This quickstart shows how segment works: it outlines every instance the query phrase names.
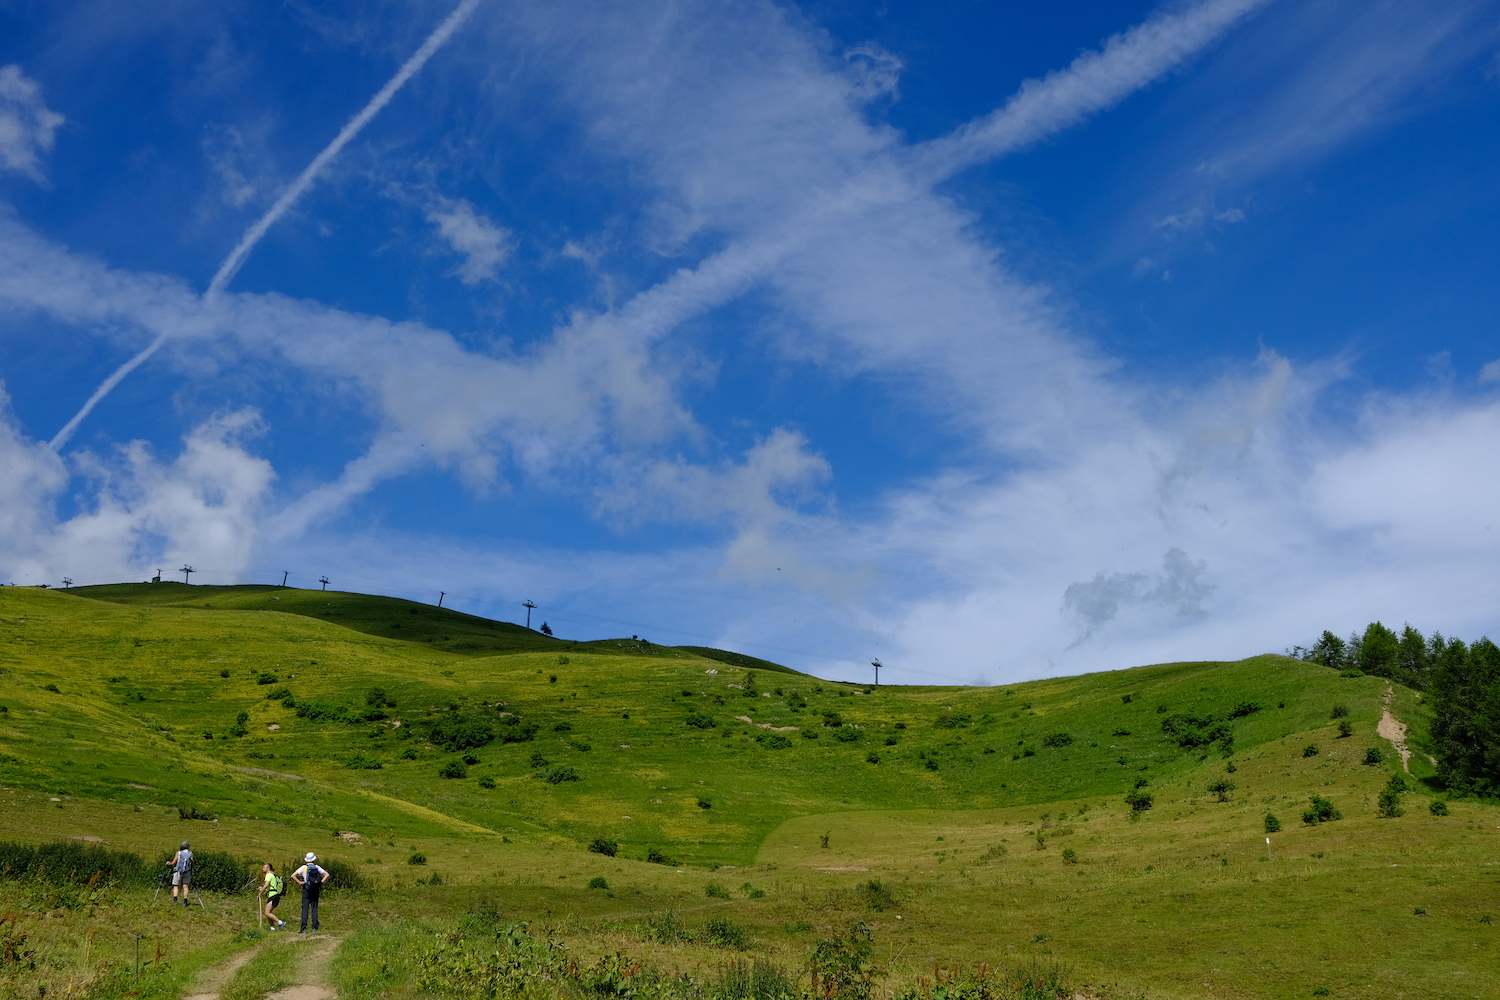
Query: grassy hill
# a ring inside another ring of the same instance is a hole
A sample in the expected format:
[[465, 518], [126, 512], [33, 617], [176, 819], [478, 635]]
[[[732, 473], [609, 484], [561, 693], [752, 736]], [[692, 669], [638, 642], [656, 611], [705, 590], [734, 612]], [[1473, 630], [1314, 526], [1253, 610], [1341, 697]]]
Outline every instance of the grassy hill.
[[[215, 588], [165, 584], [0, 592], [0, 839], [88, 836], [151, 856], [189, 834], [201, 847], [285, 860], [311, 849], [354, 863], [406, 913], [446, 907], [494, 885], [514, 915], [572, 912], [574, 948], [604, 952], [620, 945], [621, 923], [670, 906], [685, 914], [728, 913], [752, 929], [769, 959], [795, 967], [816, 937], [859, 915], [874, 923], [888, 983], [910, 982], [935, 960], [963, 963], [1016, 956], [1061, 961], [1089, 980], [1163, 996], [1305, 996], [1318, 987], [1364, 996], [1473, 996], [1494, 951], [1488, 915], [1500, 909], [1495, 809], [1457, 801], [1443, 818], [1428, 813], [1429, 790], [1406, 795], [1406, 816], [1378, 819], [1374, 804], [1394, 765], [1391, 745], [1375, 732], [1384, 706], [1410, 725], [1419, 751], [1424, 716], [1415, 692], [1283, 657], [1162, 665], [989, 688], [867, 687], [827, 682], [731, 652], [618, 640], [574, 644], [515, 626], [395, 599], [266, 587]], [[637, 933], [631, 947], [670, 962], [706, 960], [688, 944], [660, 945]], [[895, 888], [897, 910], [872, 910], [853, 889], [875, 877]], [[1344, 818], [1309, 826], [1299, 821], [1311, 795], [1327, 796]], [[1273, 861], [1264, 860], [1266, 811], [1282, 821]], [[1123, 800], [1141, 784], [1153, 807], [1133, 812]], [[619, 843], [617, 858], [585, 850], [597, 838]], [[1420, 751], [1410, 760], [1415, 783], [1433, 771]], [[1383, 749], [1387, 763], [1363, 764], [1369, 748]], [[608, 893], [583, 887], [596, 876], [612, 884]], [[1210, 783], [1232, 781], [1222, 803]]]

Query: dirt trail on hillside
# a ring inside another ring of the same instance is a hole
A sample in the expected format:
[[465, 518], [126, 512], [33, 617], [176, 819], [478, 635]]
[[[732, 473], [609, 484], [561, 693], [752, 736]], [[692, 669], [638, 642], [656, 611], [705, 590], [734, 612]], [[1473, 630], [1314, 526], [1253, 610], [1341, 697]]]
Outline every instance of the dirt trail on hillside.
[[332, 955], [342, 940], [342, 936], [313, 939], [313, 949], [301, 960], [296, 978], [298, 982], [280, 991], [268, 995], [266, 1000], [332, 1000], [336, 995], [336, 991], [328, 982]]
[[194, 992], [184, 996], [183, 1000], [219, 1000], [221, 992], [230, 982], [236, 971], [267, 947], [305, 947], [307, 952], [300, 957], [294, 983], [284, 989], [267, 995], [266, 1000], [333, 1000], [337, 991], [327, 982], [332, 955], [342, 940], [341, 936], [320, 936], [310, 938], [293, 936], [290, 940], [273, 938], [203, 971], [194, 986]]
[[1411, 753], [1405, 742], [1407, 727], [1393, 716], [1389, 708], [1393, 693], [1393, 689], [1389, 684], [1382, 700], [1382, 715], [1376, 729], [1379, 736], [1388, 740], [1401, 757], [1403, 769], [1406, 773], [1410, 773], [1409, 761]]

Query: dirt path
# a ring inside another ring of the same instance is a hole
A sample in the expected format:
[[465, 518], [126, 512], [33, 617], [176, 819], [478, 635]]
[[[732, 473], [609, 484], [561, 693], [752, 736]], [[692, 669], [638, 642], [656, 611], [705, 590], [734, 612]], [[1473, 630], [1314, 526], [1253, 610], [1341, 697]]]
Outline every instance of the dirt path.
[[209, 967], [200, 974], [194, 986], [194, 992], [185, 996], [183, 1000], [217, 1000], [220, 991], [230, 980], [235, 972], [259, 952], [263, 944], [255, 948], [248, 949], [217, 965]]
[[1409, 761], [1411, 753], [1405, 742], [1407, 727], [1393, 716], [1390, 711], [1390, 702], [1393, 696], [1393, 688], [1389, 684], [1382, 700], [1382, 715], [1376, 729], [1379, 736], [1388, 740], [1401, 757], [1403, 769], [1406, 773], [1410, 773]]
[[331, 957], [343, 938], [331, 936], [311, 939], [311, 950], [300, 962], [297, 975], [297, 983], [282, 990], [268, 995], [266, 1000], [332, 1000], [337, 992], [328, 982]]
[[282, 990], [267, 995], [266, 1000], [333, 1000], [337, 991], [327, 983], [332, 956], [343, 937], [318, 935], [314, 937], [269, 938], [257, 947], [246, 950], [202, 972], [194, 986], [194, 992], [185, 996], [183, 1000], [219, 1000], [220, 993], [240, 968], [267, 947], [296, 947], [306, 950], [299, 960], [294, 984]]

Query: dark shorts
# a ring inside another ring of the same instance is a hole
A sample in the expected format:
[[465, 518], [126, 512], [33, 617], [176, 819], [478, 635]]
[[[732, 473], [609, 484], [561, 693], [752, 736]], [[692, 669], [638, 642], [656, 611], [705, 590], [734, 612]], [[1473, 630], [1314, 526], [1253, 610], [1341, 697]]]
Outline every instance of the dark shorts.
[[273, 910], [276, 908], [283, 897], [284, 893], [278, 893], [268, 897], [267, 902], [268, 906]]

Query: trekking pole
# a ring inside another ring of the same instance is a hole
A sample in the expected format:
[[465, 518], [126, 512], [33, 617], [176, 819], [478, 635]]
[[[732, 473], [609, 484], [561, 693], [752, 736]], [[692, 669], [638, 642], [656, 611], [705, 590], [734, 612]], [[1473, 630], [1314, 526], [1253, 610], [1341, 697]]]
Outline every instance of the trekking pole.
[[152, 901], [152, 906], [154, 906], [159, 896], [166, 879], [166, 873], [164, 869], [159, 879]]

